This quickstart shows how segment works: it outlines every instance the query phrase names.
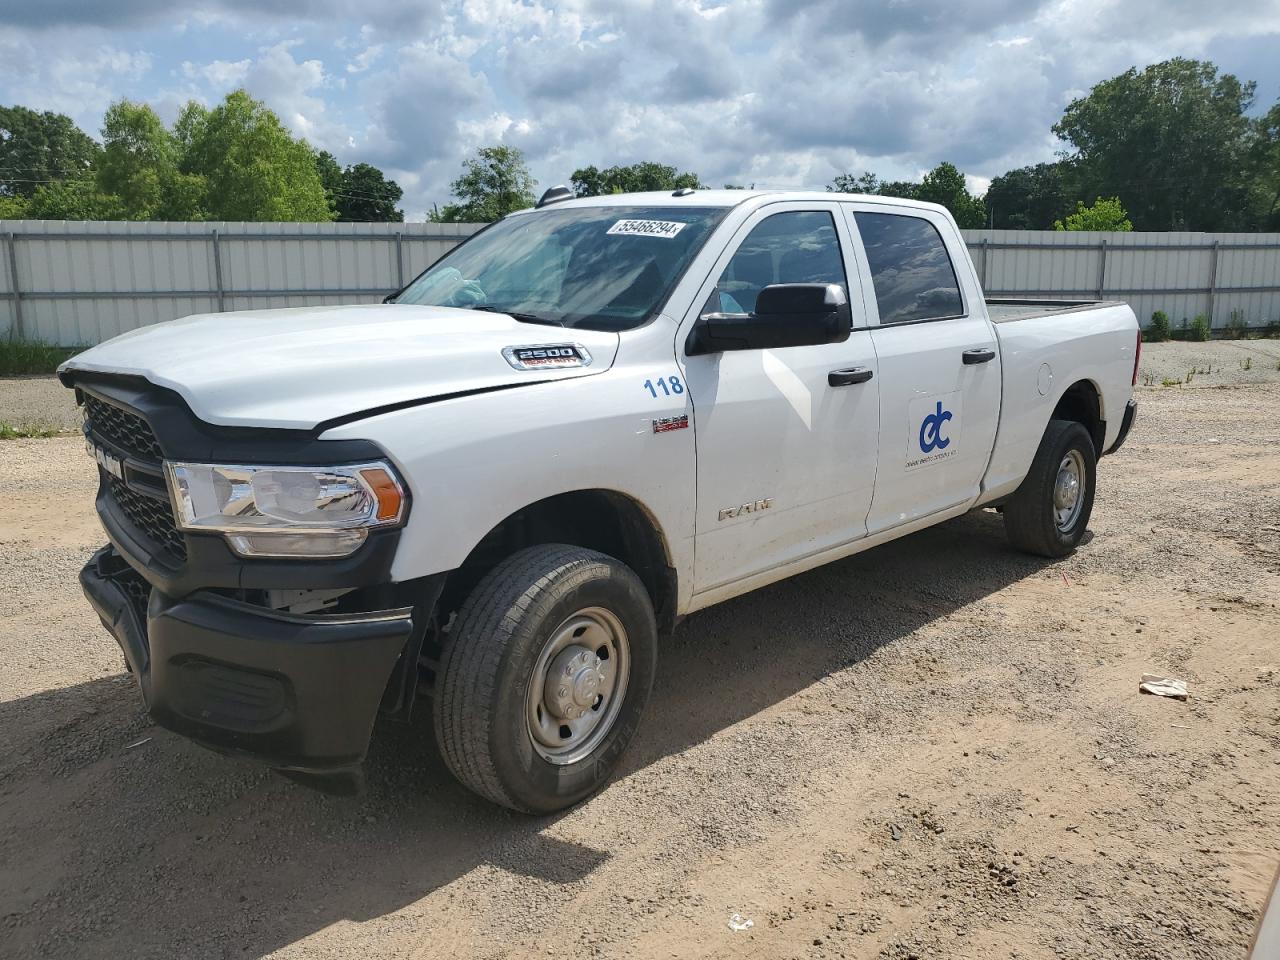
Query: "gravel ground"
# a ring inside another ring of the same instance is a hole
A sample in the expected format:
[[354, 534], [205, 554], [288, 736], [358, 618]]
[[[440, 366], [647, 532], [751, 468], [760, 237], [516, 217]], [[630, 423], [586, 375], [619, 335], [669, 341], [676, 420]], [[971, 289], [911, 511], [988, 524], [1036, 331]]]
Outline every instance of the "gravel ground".
[[[485, 805], [451, 782], [433, 748], [427, 719], [375, 731], [368, 795], [356, 801], [322, 797], [247, 764], [211, 754], [149, 724], [113, 644], [77, 592], [75, 572], [102, 538], [90, 507], [94, 475], [75, 438], [0, 443], [0, 803], [0, 956], [73, 958], [782, 957], [1211, 959], [1243, 956], [1280, 854], [1280, 442], [1280, 383], [1218, 389], [1141, 389], [1139, 420], [1126, 448], [1102, 463], [1091, 539], [1071, 558], [1054, 564], [1009, 551], [997, 515], [983, 511], [696, 614], [665, 642], [649, 716], [615, 783], [563, 817], [528, 819]], [[1188, 679], [1193, 697], [1186, 704], [1137, 694], [1143, 671]], [[1147, 349], [1148, 363], [1188, 361], [1160, 344]], [[729, 930], [735, 912], [753, 926]]]
[[1188, 373], [1193, 373], [1189, 386], [1204, 387], [1261, 383], [1280, 383], [1280, 339], [1258, 340], [1218, 341], [1202, 343], [1182, 342], [1144, 343], [1140, 365], [1140, 383], [1150, 377], [1158, 387], [1165, 378], [1185, 381]]
[[68, 432], [78, 430], [80, 421], [72, 391], [68, 390], [54, 377], [27, 377], [23, 378], [0, 378], [0, 424], [7, 425], [17, 430], [29, 430]]

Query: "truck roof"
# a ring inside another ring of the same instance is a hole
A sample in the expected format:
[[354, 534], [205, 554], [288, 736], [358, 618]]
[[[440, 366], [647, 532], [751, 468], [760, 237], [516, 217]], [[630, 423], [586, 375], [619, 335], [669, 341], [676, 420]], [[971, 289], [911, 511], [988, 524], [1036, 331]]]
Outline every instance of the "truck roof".
[[612, 194], [555, 201], [547, 207], [637, 206], [654, 207], [662, 206], [733, 207], [753, 200], [788, 201], [812, 201], [855, 200], [866, 203], [913, 207], [938, 211], [946, 211], [941, 205], [894, 197], [814, 191], [700, 189], [679, 195], [670, 191]]

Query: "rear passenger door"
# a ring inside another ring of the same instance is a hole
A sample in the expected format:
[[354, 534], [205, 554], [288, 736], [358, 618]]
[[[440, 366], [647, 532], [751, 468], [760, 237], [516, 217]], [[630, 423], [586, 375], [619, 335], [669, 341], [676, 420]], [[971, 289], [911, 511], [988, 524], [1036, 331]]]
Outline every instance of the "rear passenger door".
[[871, 535], [964, 503], [976, 497], [989, 460], [999, 415], [1001, 370], [994, 329], [987, 317], [963, 242], [946, 217], [927, 209], [866, 204], [844, 205], [870, 290], [874, 291], [871, 335], [877, 357], [880, 398], [878, 474], [866, 528]]

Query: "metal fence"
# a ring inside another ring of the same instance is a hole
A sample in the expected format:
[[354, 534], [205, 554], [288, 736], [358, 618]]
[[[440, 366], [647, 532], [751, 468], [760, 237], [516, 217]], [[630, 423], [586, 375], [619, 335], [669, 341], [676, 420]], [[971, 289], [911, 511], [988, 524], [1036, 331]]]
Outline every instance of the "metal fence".
[[[466, 224], [169, 223], [0, 221], [0, 336], [15, 335], [63, 345], [92, 344], [137, 327], [194, 313], [273, 307], [371, 302], [400, 286], [480, 226]], [[1225, 326], [1235, 311], [1253, 327], [1280, 320], [1280, 234], [1074, 233], [1023, 231], [964, 231], [965, 238], [988, 295], [1128, 300], [1145, 325], [1153, 310], [1164, 310], [1177, 328], [1182, 319], [1207, 314], [1217, 328]]]
[[1280, 234], [1126, 233], [999, 230], [962, 231], [987, 296], [1110, 299], [1128, 301], [1145, 327], [1153, 311], [1164, 310], [1176, 330], [1183, 320], [1206, 315], [1214, 327], [1224, 328], [1234, 315], [1254, 328], [1280, 321]]
[[64, 345], [93, 344], [134, 328], [195, 313], [263, 308], [371, 302], [398, 288], [480, 226], [471, 224], [406, 223], [400, 224], [86, 222], [50, 221], [0, 221], [0, 336], [14, 335]]

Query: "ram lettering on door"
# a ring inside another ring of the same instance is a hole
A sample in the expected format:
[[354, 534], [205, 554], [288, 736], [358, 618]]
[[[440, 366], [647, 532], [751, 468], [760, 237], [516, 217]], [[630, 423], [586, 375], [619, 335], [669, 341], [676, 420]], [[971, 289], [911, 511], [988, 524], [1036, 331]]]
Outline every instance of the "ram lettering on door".
[[962, 415], [962, 392], [956, 391], [948, 394], [914, 398], [910, 403], [908, 411], [908, 438], [905, 467], [909, 470], [939, 463], [957, 455], [961, 441]]

